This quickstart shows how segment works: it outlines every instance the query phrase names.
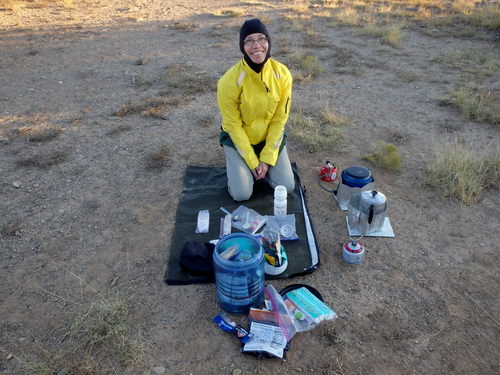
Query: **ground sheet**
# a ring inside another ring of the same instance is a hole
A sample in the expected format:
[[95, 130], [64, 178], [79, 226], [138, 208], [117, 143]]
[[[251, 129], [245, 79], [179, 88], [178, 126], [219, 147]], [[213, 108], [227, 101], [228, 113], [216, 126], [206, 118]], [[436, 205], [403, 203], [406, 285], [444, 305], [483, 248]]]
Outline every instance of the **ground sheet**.
[[[204, 243], [219, 237], [220, 227], [220, 220], [225, 214], [220, 210], [221, 206], [231, 212], [242, 204], [253, 209], [262, 215], [273, 215], [273, 190], [264, 182], [257, 182], [251, 199], [242, 203], [233, 201], [228, 192], [226, 170], [222, 167], [205, 167], [189, 166], [186, 170], [182, 192], [176, 215], [176, 219], [165, 277], [165, 283], [172, 285], [177, 285], [214, 282], [213, 277], [193, 274], [187, 272], [180, 267], [179, 260], [183, 245], [188, 241], [194, 241]], [[266, 276], [267, 279], [288, 278], [312, 272], [319, 266], [319, 258], [317, 245], [305, 202], [304, 191], [301, 186], [296, 166], [293, 164], [296, 181], [295, 191], [287, 197], [287, 213], [295, 215], [298, 240], [283, 242], [288, 258], [289, 263], [285, 272], [277, 276]], [[210, 216], [209, 232], [204, 234], [195, 233], [198, 214], [198, 210], [209, 210]], [[233, 233], [238, 231], [233, 228]]]

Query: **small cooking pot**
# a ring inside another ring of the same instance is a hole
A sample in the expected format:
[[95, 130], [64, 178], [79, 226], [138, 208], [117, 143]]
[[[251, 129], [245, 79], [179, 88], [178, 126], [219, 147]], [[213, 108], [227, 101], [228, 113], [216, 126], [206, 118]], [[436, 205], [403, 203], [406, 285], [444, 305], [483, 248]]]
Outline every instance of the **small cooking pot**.
[[349, 226], [354, 229], [356, 229], [363, 235], [368, 234], [382, 230], [388, 206], [386, 198], [384, 194], [374, 190], [362, 192], [351, 197], [349, 204], [349, 212], [348, 216]]

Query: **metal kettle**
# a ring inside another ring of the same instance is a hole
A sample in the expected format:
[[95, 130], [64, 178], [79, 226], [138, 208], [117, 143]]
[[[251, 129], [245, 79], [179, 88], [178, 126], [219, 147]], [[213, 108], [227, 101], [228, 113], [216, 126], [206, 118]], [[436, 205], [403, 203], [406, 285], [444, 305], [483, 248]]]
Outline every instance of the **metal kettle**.
[[365, 191], [355, 195], [350, 198], [348, 209], [348, 223], [351, 228], [359, 232], [363, 235], [371, 234], [382, 230], [384, 223], [388, 206], [387, 200], [384, 194], [374, 190], [369, 191]]

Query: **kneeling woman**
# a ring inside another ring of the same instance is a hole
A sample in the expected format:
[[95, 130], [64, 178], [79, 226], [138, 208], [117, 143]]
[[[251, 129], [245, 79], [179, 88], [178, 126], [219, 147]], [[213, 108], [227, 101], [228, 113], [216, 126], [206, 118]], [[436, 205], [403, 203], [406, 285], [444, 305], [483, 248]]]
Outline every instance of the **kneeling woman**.
[[287, 67], [270, 57], [271, 43], [269, 32], [264, 24], [258, 18], [245, 21], [240, 30], [240, 49], [244, 56], [219, 79], [217, 90], [217, 99], [222, 118], [222, 130], [220, 136], [220, 142], [225, 151], [229, 193], [235, 201], [246, 201], [252, 196], [254, 180], [265, 179], [273, 188], [278, 185], [285, 185], [289, 194], [294, 188], [294, 177], [285, 144], [285, 125], [290, 112], [292, 85], [292, 76]]

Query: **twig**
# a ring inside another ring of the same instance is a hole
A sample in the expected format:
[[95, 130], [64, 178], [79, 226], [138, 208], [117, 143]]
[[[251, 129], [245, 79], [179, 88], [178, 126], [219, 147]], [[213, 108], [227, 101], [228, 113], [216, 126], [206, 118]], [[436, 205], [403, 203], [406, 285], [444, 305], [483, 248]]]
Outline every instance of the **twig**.
[[436, 333], [429, 335], [426, 339], [419, 343], [419, 345], [422, 345], [429, 340], [434, 337], [438, 335], [443, 331], [445, 327], [444, 327]]
[[464, 294], [481, 308], [499, 327], [500, 325], [500, 324], [485, 308], [477, 301], [469, 295], [468, 294], [464, 292]]
[[38, 288], [43, 291], [67, 302], [75, 305], [82, 306], [84, 305], [82, 304], [63, 297], [44, 288], [40, 288], [42, 287]]
[[339, 368], [341, 372], [341, 375], [344, 375], [344, 372], [341, 364], [337, 356], [336, 359], [336, 360], [338, 364]]

